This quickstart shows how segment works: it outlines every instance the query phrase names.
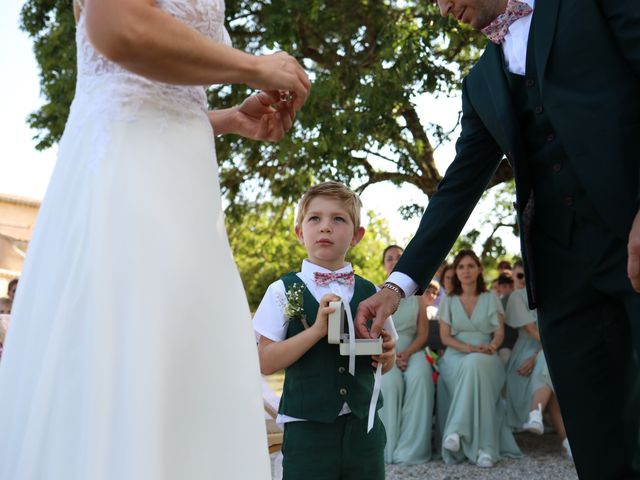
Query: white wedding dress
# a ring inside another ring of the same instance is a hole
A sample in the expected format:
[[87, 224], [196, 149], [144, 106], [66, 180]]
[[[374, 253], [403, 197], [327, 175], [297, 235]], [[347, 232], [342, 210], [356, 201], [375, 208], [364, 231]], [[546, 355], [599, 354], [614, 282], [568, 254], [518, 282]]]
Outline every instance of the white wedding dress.
[[[40, 212], [20, 282], [0, 370], [0, 480], [262, 480], [270, 477], [257, 356], [245, 294], [228, 245], [221, 203], [213, 136], [206, 114], [206, 100], [204, 87], [166, 85], [132, 74], [99, 55], [89, 43], [82, 16], [77, 27], [78, 82], [66, 129], [59, 146], [59, 158]], [[213, 40], [227, 42], [223, 0], [158, 0], [157, 6]]]

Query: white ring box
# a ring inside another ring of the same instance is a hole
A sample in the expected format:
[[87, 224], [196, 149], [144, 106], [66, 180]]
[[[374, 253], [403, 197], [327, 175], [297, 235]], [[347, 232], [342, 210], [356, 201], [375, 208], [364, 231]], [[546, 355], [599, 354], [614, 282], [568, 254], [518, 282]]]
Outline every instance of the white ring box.
[[[343, 356], [349, 356], [350, 352], [350, 338], [348, 333], [345, 329], [347, 321], [343, 301], [336, 301], [330, 302], [329, 306], [335, 309], [333, 313], [329, 314], [328, 321], [328, 343], [333, 344], [339, 344], [340, 348], [340, 354]], [[365, 339], [355, 338], [355, 355], [378, 355], [382, 353], [382, 337], [375, 339]]]

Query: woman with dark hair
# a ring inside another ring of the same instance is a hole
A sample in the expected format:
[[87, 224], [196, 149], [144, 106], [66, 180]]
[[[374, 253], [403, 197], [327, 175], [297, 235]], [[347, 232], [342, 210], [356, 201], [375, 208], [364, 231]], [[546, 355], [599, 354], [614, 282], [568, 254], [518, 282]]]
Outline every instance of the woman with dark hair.
[[[397, 356], [396, 365], [382, 377], [383, 406], [379, 413], [387, 433], [387, 443], [384, 454], [386, 463], [410, 465], [428, 462], [431, 457], [432, 414], [434, 406], [435, 386], [432, 380], [432, 369], [426, 358], [423, 350], [427, 342], [429, 334], [426, 307], [418, 296], [411, 296], [401, 300], [398, 310], [392, 316], [399, 337], [396, 344]], [[387, 274], [390, 274], [403, 252], [402, 248], [396, 245], [390, 245], [383, 251], [383, 266]]]
[[505, 413], [500, 400], [500, 393], [505, 381], [505, 370], [496, 352], [502, 341], [504, 333], [503, 323], [504, 313], [501, 303], [494, 293], [487, 291], [482, 274], [481, 262], [472, 250], [462, 250], [456, 256], [453, 263], [455, 273], [452, 290], [444, 299], [439, 308], [441, 341], [447, 348], [440, 362], [440, 375], [438, 383], [438, 425], [442, 438], [442, 456], [445, 463], [456, 463], [466, 458], [480, 467], [492, 467], [495, 461], [503, 457], [518, 457], [521, 453], [505, 420]]

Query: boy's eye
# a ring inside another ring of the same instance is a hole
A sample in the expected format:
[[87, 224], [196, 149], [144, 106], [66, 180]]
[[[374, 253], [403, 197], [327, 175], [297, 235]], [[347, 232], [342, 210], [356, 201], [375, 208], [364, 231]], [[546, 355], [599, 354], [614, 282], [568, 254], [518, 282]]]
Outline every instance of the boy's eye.
[[308, 220], [309, 221], [315, 221], [319, 220], [319, 216], [315, 215], [314, 216], [310, 216]]
[[346, 221], [344, 217], [338, 216], [336, 217], [335, 218], [336, 221], [344, 222]]

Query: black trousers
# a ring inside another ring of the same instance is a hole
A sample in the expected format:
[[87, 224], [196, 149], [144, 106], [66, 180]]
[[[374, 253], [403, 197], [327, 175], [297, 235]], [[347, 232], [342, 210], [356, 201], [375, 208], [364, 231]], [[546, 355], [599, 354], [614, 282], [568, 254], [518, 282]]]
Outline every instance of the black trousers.
[[[627, 256], [626, 239], [617, 238], [596, 216], [576, 215], [573, 219], [569, 244], [559, 242], [540, 231], [534, 230], [532, 237], [534, 257], [533, 262], [537, 292], [539, 326], [550, 372], [558, 398], [579, 477], [584, 480], [632, 479], [640, 476], [640, 295], [634, 292], [627, 277]], [[544, 222], [544, 212], [535, 212], [540, 219]]]

